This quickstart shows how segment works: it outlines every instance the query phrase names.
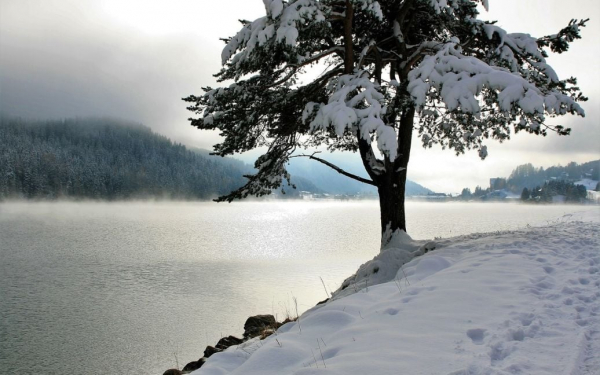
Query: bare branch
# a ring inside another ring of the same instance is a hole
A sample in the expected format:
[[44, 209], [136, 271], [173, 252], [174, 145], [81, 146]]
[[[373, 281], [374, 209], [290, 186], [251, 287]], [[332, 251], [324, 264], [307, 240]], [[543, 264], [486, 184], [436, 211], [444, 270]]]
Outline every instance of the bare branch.
[[339, 46], [336, 46], [310, 57], [303, 61], [299, 64], [289, 65], [296, 68], [297, 68], [305, 66], [310, 64], [322, 58], [334, 53], [344, 51], [343, 47]]
[[291, 71], [285, 76], [279, 80], [267, 86], [267, 88], [275, 87], [285, 82], [289, 79], [296, 73], [297, 73], [299, 68], [303, 67], [319, 60], [327, 56], [344, 50], [341, 46], [336, 46], [338, 47], [333, 47], [328, 50], [324, 51], [313, 56], [305, 60], [298, 64], [290, 64], [285, 67], [281, 69], [276, 73], [282, 72], [291, 67]]
[[281, 79], [267, 86], [267, 88], [275, 87], [280, 85], [285, 82], [293, 76], [298, 70], [296, 67], [293, 67], [291, 71], [285, 76]]
[[347, 177], [351, 178], [360, 182], [374, 186], [378, 186], [373, 181], [363, 178], [345, 171], [339, 167], [323, 159], [313, 156], [320, 152], [316, 152], [310, 155], [303, 154], [291, 156], [290, 158], [301, 157], [307, 157], [310, 159], [315, 160], [333, 169], [339, 173]]
[[381, 160], [377, 159], [373, 151], [371, 144], [369, 143], [357, 132], [357, 136], [359, 148], [359, 153], [365, 169], [373, 181], [378, 181], [380, 175], [385, 172], [385, 165]]

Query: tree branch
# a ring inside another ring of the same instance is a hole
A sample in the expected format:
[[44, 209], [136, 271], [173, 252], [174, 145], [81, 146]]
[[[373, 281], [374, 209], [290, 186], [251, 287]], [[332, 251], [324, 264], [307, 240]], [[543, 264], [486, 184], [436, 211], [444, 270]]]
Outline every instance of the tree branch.
[[385, 167], [382, 161], [377, 159], [374, 153], [371, 145], [367, 141], [363, 139], [357, 130], [357, 137], [359, 149], [359, 153], [365, 169], [372, 180], [378, 183], [380, 175], [385, 172]]
[[337, 52], [343, 51], [343, 47], [338, 46], [322, 52], [315, 55], [297, 64], [289, 64], [275, 73], [278, 74], [284, 72], [286, 69], [291, 68], [291, 71], [281, 79], [267, 86], [267, 88], [278, 86], [285, 82], [289, 79], [297, 72], [299, 68], [309, 65], [327, 56]]
[[297, 64], [289, 65], [295, 68], [298, 68], [311, 64], [316, 61], [322, 59], [322, 58], [334, 53], [344, 51], [343, 47], [339, 46], [335, 46], [325, 51], [323, 51], [302, 61], [301, 63]]
[[307, 157], [310, 159], [315, 160], [333, 169], [339, 173], [347, 177], [351, 178], [360, 182], [374, 186], [378, 186], [373, 181], [363, 178], [345, 171], [337, 166], [323, 159], [314, 156], [317, 152], [310, 155], [303, 154], [291, 156], [290, 158], [299, 157]]
[[353, 41], [352, 36], [352, 30], [354, 11], [353, 6], [350, 0], [346, 0], [346, 7], [344, 25], [344, 44], [345, 48], [344, 65], [344, 74], [351, 74], [354, 69]]

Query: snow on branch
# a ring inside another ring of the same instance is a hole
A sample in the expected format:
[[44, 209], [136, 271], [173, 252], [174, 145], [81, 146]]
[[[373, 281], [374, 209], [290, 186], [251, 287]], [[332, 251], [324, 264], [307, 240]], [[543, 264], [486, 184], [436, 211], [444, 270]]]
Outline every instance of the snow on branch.
[[367, 71], [359, 71], [353, 74], [340, 76], [332, 84], [332, 91], [327, 104], [320, 104], [312, 102], [306, 105], [303, 115], [303, 122], [314, 116], [310, 124], [311, 131], [325, 130], [330, 127], [334, 129], [336, 136], [341, 137], [348, 130], [353, 131], [357, 127], [361, 138], [371, 144], [371, 134], [376, 134], [378, 149], [392, 160], [396, 160], [398, 147], [396, 131], [393, 126], [386, 125], [382, 119], [386, 111], [384, 101], [385, 97], [380, 91], [381, 87], [371, 79]]
[[493, 24], [486, 23], [481, 25], [489, 40], [492, 40], [496, 35], [499, 39], [499, 44], [496, 49], [496, 52], [500, 58], [508, 63], [512, 72], [517, 72], [521, 65], [519, 60], [523, 60], [538, 71], [543, 72], [550, 81], [555, 82], [559, 81], [557, 74], [551, 66], [546, 63], [544, 52], [539, 48], [538, 39], [532, 37], [528, 34], [520, 33], [508, 33], [501, 28]]
[[579, 20], [574, 19], [569, 22], [568, 26], [559, 31], [559, 33], [543, 37], [538, 39], [537, 42], [540, 47], [545, 47], [549, 46], [553, 52], [560, 53], [567, 51], [569, 47], [569, 43], [577, 39], [581, 39], [580, 30], [581, 27], [585, 27], [589, 19]]
[[228, 63], [237, 66], [250, 57], [255, 48], [263, 46], [273, 40], [277, 43], [283, 43], [291, 48], [296, 46], [299, 33], [299, 29], [318, 23], [323, 23], [326, 19], [322, 4], [315, 0], [298, 0], [284, 3], [280, 0], [263, 0], [268, 15], [251, 22], [247, 22], [244, 26], [235, 36], [228, 40], [226, 46], [222, 52], [222, 65]]
[[[244, 25], [240, 31], [233, 37], [225, 40], [226, 45], [221, 54], [222, 65], [229, 64], [234, 67], [239, 68], [241, 64], [250, 59], [257, 48], [271, 48], [276, 45], [281, 45], [291, 51], [299, 46], [299, 37], [306, 34], [308, 30], [321, 27], [329, 28], [330, 26], [326, 19], [337, 12], [334, 12], [330, 3], [316, 0], [294, 0], [287, 2], [280, 0], [263, 0], [266, 12], [266, 16], [259, 18], [252, 22], [243, 21]], [[380, 21], [384, 18], [379, 3], [374, 0], [351, 0], [352, 4], [358, 9], [373, 16]], [[288, 58], [301, 62], [311, 58], [299, 50], [300, 54], [290, 53]]]
[[481, 3], [484, 7], [486, 11], [489, 11], [489, 0], [476, 0], [478, 1], [470, 0], [429, 0], [431, 7], [433, 7], [437, 14], [441, 13], [444, 11], [451, 13], [460, 7], [462, 3]]
[[374, 0], [351, 0], [355, 7], [366, 12], [370, 13], [374, 16], [379, 20], [383, 20], [383, 14], [379, 2]]
[[501, 111], [508, 113], [517, 110], [525, 114], [542, 114], [546, 112], [552, 114], [558, 114], [575, 113], [584, 117], [584, 111], [573, 98], [556, 90], [550, 90], [544, 93], [537, 86], [520, 75], [503, 68], [489, 65], [476, 57], [462, 55], [458, 39], [454, 38], [446, 44], [434, 55], [424, 57], [422, 61], [417, 68], [410, 72], [408, 89], [416, 105], [421, 107], [425, 105], [427, 97], [432, 89], [438, 90], [441, 100], [445, 103], [447, 110], [451, 111], [459, 109], [464, 113], [474, 114], [476, 118], [480, 118], [481, 110], [479, 97], [483, 89], [487, 88], [497, 92], [497, 105]]

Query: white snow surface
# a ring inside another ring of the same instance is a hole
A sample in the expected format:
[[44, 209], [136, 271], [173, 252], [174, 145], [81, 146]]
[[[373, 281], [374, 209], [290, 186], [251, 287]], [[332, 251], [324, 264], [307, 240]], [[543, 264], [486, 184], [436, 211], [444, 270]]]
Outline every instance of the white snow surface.
[[[342, 136], [347, 128], [351, 130], [357, 122], [361, 138], [371, 144], [371, 133], [376, 133], [378, 149], [392, 160], [396, 159], [398, 150], [397, 135], [394, 127], [385, 124], [382, 119], [386, 111], [385, 106], [384, 96], [380, 91], [380, 86], [372, 81], [368, 72], [360, 70], [354, 74], [341, 76], [335, 83], [335, 91], [330, 97], [328, 103], [319, 107], [315, 117], [310, 125], [312, 131], [327, 129], [329, 126], [333, 126], [338, 137]], [[303, 116], [305, 122], [309, 115], [319, 104], [311, 102], [306, 105]], [[351, 100], [346, 99], [352, 94]]]
[[[249, 375], [370, 374], [450, 374], [456, 375], [545, 374], [600, 374], [600, 294], [600, 210], [594, 206], [579, 214], [565, 216], [548, 225], [507, 232], [470, 235], [436, 241], [437, 248], [403, 266], [392, 281], [370, 286], [352, 294], [313, 308], [302, 315], [299, 321], [282, 326], [277, 333], [262, 341], [255, 339], [212, 356], [194, 375], [239, 374]], [[417, 246], [407, 238], [404, 243]]]
[[591, 191], [595, 190], [596, 187], [598, 183], [598, 181], [590, 179], [584, 178], [586, 179], [583, 179], [574, 183], [576, 185], [581, 185], [585, 187], [587, 191], [588, 190], [592, 190]]

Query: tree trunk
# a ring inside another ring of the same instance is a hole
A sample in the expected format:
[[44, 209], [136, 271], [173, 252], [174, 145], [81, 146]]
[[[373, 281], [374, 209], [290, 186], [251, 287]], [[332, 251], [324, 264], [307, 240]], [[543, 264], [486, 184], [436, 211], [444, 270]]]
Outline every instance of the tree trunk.
[[392, 234], [398, 230], [406, 232], [405, 196], [406, 170], [398, 172], [394, 171], [386, 173], [383, 177], [378, 188], [380, 207], [381, 229], [382, 236], [381, 239], [381, 247], [384, 248], [392, 238]]
[[414, 107], [410, 107], [402, 113], [400, 120], [400, 125], [398, 135], [398, 156], [396, 160], [392, 161], [385, 159], [386, 171], [378, 180], [378, 189], [380, 205], [381, 225], [381, 248], [383, 249], [392, 239], [393, 234], [399, 230], [406, 233], [405, 196], [408, 164], [410, 156], [414, 119], [415, 111]]

